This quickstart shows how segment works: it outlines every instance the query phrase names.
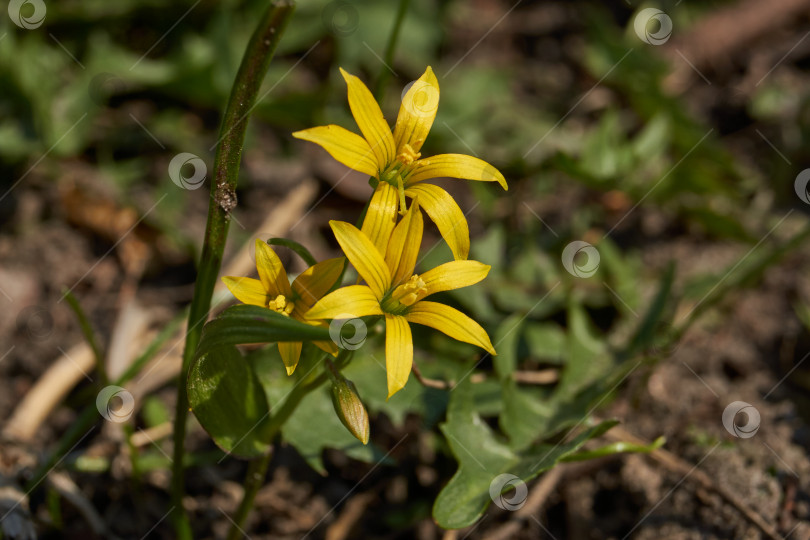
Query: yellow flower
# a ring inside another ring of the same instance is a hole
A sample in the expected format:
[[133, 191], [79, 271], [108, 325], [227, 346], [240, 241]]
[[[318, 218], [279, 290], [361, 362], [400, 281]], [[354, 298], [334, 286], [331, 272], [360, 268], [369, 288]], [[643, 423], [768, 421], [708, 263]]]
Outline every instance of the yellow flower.
[[[303, 316], [316, 302], [328, 292], [341, 276], [344, 258], [334, 258], [315, 264], [300, 274], [293, 282], [291, 286], [281, 261], [270, 246], [264, 241], [256, 239], [256, 262], [259, 279], [243, 277], [224, 276], [222, 280], [234, 296], [243, 303], [265, 307], [300, 321], [313, 324]], [[302, 347], [302, 342], [278, 342], [278, 348], [289, 376], [293, 373], [298, 363]], [[313, 342], [321, 349], [333, 355], [337, 353], [337, 348], [332, 342]], [[324, 328], [326, 323], [320, 323]]]
[[371, 93], [360, 79], [340, 69], [347, 84], [349, 105], [363, 137], [336, 125], [320, 126], [293, 133], [294, 137], [313, 142], [321, 146], [338, 161], [351, 168], [369, 175], [379, 180], [363, 224], [362, 229], [379, 251], [384, 251], [389, 237], [395, 225], [398, 204], [402, 214], [405, 210], [405, 197], [419, 197], [421, 206], [434, 222], [451, 249], [456, 260], [465, 260], [469, 253], [469, 231], [466, 219], [458, 205], [446, 191], [440, 187], [422, 182], [431, 178], [446, 177], [484, 181], [497, 181], [504, 189], [508, 189], [505, 179], [497, 169], [481, 159], [461, 154], [442, 154], [426, 158], [421, 157], [420, 150], [435, 119], [439, 100], [439, 84], [432, 70], [429, 66], [423, 75], [414, 82], [403, 98], [393, 133]]
[[423, 299], [432, 294], [471, 285], [483, 280], [491, 267], [476, 261], [455, 261], [443, 264], [420, 275], [413, 274], [422, 236], [423, 222], [418, 203], [414, 202], [404, 217], [392, 232], [385, 255], [376, 248], [368, 236], [349, 223], [334, 221], [329, 222], [341, 248], [367, 285], [352, 285], [338, 289], [319, 300], [305, 316], [309, 319], [335, 319], [350, 314], [354, 317], [384, 315], [386, 327], [386, 366], [389, 397], [404, 387], [410, 374], [413, 357], [413, 344], [409, 323], [423, 324], [440, 331], [457, 340], [476, 345], [495, 355], [495, 351], [484, 329], [468, 316], [451, 307]]

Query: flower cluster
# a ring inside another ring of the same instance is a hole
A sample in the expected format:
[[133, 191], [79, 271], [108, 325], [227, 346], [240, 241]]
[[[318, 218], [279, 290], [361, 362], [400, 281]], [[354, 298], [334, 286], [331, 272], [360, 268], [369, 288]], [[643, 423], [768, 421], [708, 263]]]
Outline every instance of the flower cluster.
[[[262, 241], [257, 242], [257, 265], [260, 279], [227, 277], [223, 279], [235, 296], [243, 302], [262, 306], [311, 324], [326, 325], [325, 320], [343, 318], [348, 314], [357, 317], [377, 316], [385, 319], [387, 384], [389, 397], [404, 387], [412, 367], [413, 347], [410, 323], [429, 326], [457, 340], [481, 347], [492, 355], [496, 353], [485, 330], [471, 318], [452, 307], [426, 299], [432, 294], [472, 285], [484, 279], [491, 267], [479, 262], [467, 260], [470, 244], [467, 221], [459, 206], [445, 190], [423, 181], [441, 177], [497, 182], [506, 189], [506, 181], [500, 172], [487, 162], [471, 156], [456, 154], [444, 154], [423, 158], [420, 151], [436, 117], [440, 86], [429, 66], [424, 74], [405, 92], [393, 132], [368, 88], [356, 77], [341, 70], [348, 87], [348, 102], [363, 137], [336, 125], [315, 127], [294, 133], [295, 137], [318, 144], [344, 165], [370, 176], [374, 190], [360, 229], [346, 222], [331, 221], [330, 225], [340, 247], [365, 284], [348, 285], [329, 292], [341, 275], [343, 258], [333, 259], [316, 264], [300, 275], [290, 286], [284, 269], [272, 249]], [[456, 259], [420, 274], [414, 274], [423, 234], [423, 210], [434, 223]], [[281, 355], [289, 375], [295, 369], [301, 350], [301, 343], [280, 344]], [[336, 350], [331, 343], [315, 343], [325, 351], [335, 355]]]

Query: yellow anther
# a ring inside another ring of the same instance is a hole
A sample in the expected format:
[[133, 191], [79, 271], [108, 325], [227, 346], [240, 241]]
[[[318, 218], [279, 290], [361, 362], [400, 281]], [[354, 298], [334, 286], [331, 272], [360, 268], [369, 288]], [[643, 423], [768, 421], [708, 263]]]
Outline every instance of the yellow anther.
[[293, 311], [295, 307], [294, 302], [288, 302], [284, 295], [278, 295], [275, 299], [268, 301], [268, 308], [273, 310], [286, 316], [289, 316]]
[[396, 159], [406, 166], [411, 164], [420, 158], [421, 153], [415, 151], [409, 144], [405, 144], [402, 148], [401, 152], [398, 155]]
[[418, 275], [414, 274], [407, 282], [401, 285], [394, 290], [391, 297], [394, 300], [405, 306], [410, 306], [426, 296], [428, 291], [424, 282]]

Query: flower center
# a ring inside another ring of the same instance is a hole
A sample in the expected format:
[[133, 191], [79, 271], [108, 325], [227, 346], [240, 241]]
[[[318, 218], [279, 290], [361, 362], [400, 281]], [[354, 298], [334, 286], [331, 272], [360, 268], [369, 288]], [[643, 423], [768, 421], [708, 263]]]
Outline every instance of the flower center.
[[283, 315], [288, 316], [294, 311], [295, 305], [292, 301], [288, 301], [284, 295], [279, 295], [274, 299], [268, 301], [268, 308], [273, 310]]
[[384, 311], [394, 314], [400, 314], [404, 312], [407, 307], [411, 306], [425, 297], [428, 293], [426, 285], [418, 275], [414, 274], [408, 281], [395, 288], [388, 298], [383, 301], [382, 306]]
[[410, 165], [421, 157], [421, 153], [415, 151], [409, 144], [405, 144], [402, 148], [396, 159], [406, 166]]

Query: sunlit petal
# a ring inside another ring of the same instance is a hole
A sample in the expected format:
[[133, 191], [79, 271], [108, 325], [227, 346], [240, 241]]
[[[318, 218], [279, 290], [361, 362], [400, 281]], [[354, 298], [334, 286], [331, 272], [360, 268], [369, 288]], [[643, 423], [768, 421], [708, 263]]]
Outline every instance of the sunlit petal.
[[344, 253], [360, 275], [366, 282], [378, 299], [382, 299], [385, 294], [391, 286], [391, 276], [383, 257], [368, 237], [355, 227], [349, 223], [337, 221], [330, 221], [330, 225]]
[[335, 290], [320, 300], [304, 315], [308, 319], [322, 319], [353, 318], [371, 315], [381, 315], [382, 312], [377, 298], [369, 287], [362, 285], [352, 285]]
[[363, 82], [357, 77], [348, 73], [341, 68], [340, 71], [348, 86], [348, 101], [354, 118], [376, 157], [378, 169], [383, 170], [386, 165], [393, 161], [395, 154], [394, 140], [389, 126], [384, 117], [380, 108], [372, 94]]
[[425, 296], [439, 292], [457, 289], [478, 283], [486, 277], [490, 269], [490, 266], [477, 261], [467, 260], [465, 261], [454, 261], [446, 263], [427, 271], [420, 276], [423, 281], [428, 292]]
[[267, 307], [268, 297], [266, 290], [260, 281], [256, 279], [245, 277], [225, 276], [221, 278], [223, 282], [233, 295], [241, 302], [252, 305]]
[[290, 286], [286, 272], [281, 261], [272, 248], [264, 241], [260, 239], [256, 239], [255, 244], [255, 254], [258, 273], [263, 286], [269, 295], [274, 297], [279, 295], [283, 295], [288, 298], [292, 296]]
[[413, 173], [407, 180], [407, 184], [409, 185], [433, 178], [446, 177], [482, 181], [497, 181], [505, 190], [509, 188], [504, 177], [495, 167], [480, 159], [472, 156], [460, 154], [438, 154], [418, 161], [417, 167]]
[[386, 326], [386, 363], [388, 394], [389, 398], [405, 386], [411, 370], [413, 358], [413, 347], [411, 330], [405, 318], [401, 316], [385, 314]]
[[449, 306], [431, 301], [420, 301], [413, 305], [404, 317], [410, 322], [425, 325], [440, 331], [454, 339], [481, 347], [492, 355], [497, 355], [485, 330], [471, 318], [459, 311]]
[[336, 125], [326, 125], [307, 129], [291, 134], [296, 138], [312, 142], [322, 147], [336, 160], [350, 168], [374, 177], [378, 176], [377, 158], [367, 141], [362, 137], [346, 129]]
[[396, 223], [398, 202], [397, 189], [385, 182], [380, 182], [373, 194], [368, 206], [361, 230], [372, 242], [380, 253], [384, 253], [390, 237]]
[[386, 255], [386, 263], [392, 274], [392, 285], [397, 285], [412, 275], [417, 260], [423, 232], [423, 220], [417, 199], [410, 207], [407, 213], [395, 228], [391, 236]]
[[423, 75], [411, 85], [402, 100], [394, 131], [395, 146], [398, 152], [407, 143], [415, 153], [419, 151], [433, 124], [439, 106], [439, 85], [431, 67], [427, 67]]
[[303, 272], [293, 281], [292, 288], [295, 293], [301, 298], [305, 306], [310, 307], [333, 287], [340, 276], [343, 270], [345, 259], [340, 257], [323, 261], [314, 265]]
[[430, 184], [418, 184], [410, 187], [406, 191], [406, 195], [410, 197], [418, 197], [420, 205], [436, 225], [440, 233], [450, 248], [456, 260], [464, 260], [469, 256], [470, 243], [469, 230], [466, 218], [456, 202], [443, 188]]

